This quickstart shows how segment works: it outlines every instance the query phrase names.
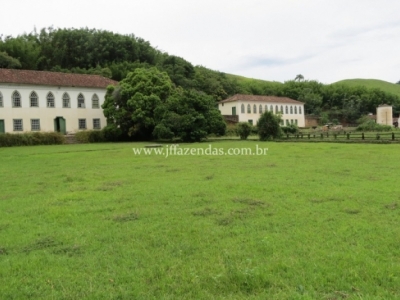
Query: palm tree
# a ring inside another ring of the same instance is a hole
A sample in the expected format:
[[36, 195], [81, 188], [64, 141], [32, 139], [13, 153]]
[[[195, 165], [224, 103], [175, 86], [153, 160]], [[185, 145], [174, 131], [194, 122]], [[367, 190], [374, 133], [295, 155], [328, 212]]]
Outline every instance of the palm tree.
[[298, 74], [295, 78], [294, 81], [298, 81], [299, 82], [304, 80], [304, 76], [302, 74]]

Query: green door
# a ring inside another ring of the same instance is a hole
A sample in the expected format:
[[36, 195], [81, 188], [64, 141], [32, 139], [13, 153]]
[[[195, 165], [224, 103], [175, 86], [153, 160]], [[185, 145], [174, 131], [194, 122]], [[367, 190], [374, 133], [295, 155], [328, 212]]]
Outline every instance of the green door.
[[236, 114], [236, 107], [232, 107], [232, 115], [235, 116]]
[[0, 133], [5, 133], [5, 129], [4, 120], [0, 120]]
[[57, 132], [59, 132], [65, 135], [66, 133], [66, 120], [62, 117], [56, 117], [54, 120], [54, 130]]
[[66, 120], [64, 118], [60, 117], [59, 119], [60, 125], [60, 132], [65, 135], [66, 133]]

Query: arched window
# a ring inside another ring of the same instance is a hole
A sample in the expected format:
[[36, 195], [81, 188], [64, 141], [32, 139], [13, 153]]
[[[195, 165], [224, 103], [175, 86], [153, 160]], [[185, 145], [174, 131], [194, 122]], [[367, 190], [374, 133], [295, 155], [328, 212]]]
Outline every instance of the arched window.
[[293, 114], [293, 108], [294, 107], [290, 106], [290, 114]]
[[285, 114], [288, 114], [288, 106], [286, 104], [285, 109]]
[[245, 107], [243, 103], [241, 106], [241, 113], [244, 114], [245, 112]]
[[99, 103], [99, 99], [97, 95], [95, 93], [92, 97], [92, 108], [100, 108]]
[[302, 114], [302, 109], [300, 105], [299, 108], [299, 114]]
[[69, 108], [70, 106], [70, 98], [68, 94], [69, 93], [64, 93], [62, 97], [63, 104], [63, 108]]
[[263, 113], [262, 110], [262, 105], [260, 103], [259, 108], [259, 113], [262, 114]]
[[84, 96], [80, 93], [78, 96], [77, 101], [78, 99], [78, 108], [85, 108], [85, 101]]
[[294, 109], [294, 113], [297, 114], [297, 106], [295, 106]]
[[253, 106], [253, 113], [256, 114], [257, 112], [257, 108], [255, 104]]
[[295, 119], [295, 124], [298, 125], [298, 121], [299, 120]]
[[46, 100], [47, 98], [47, 107], [55, 107], [55, 103], [54, 96], [50, 91], [47, 95]]
[[36, 93], [37, 92], [32, 91], [34, 92], [31, 92], [30, 97], [30, 106], [33, 107], [38, 107], [38, 97]]
[[12, 95], [12, 106], [15, 107], [21, 107], [21, 97], [18, 91], [14, 91]]
[[248, 104], [247, 109], [247, 113], [251, 113], [251, 108], [250, 104]]
[[278, 110], [278, 105], [276, 105], [275, 108], [275, 112], [277, 115], [279, 111]]
[[3, 97], [1, 91], [0, 94], [0, 107], [3, 107]]
[[273, 105], [270, 105], [270, 110], [273, 114]]
[[281, 104], [280, 111], [283, 115], [283, 106]]
[[265, 112], [269, 111], [268, 110], [268, 105], [265, 105]]

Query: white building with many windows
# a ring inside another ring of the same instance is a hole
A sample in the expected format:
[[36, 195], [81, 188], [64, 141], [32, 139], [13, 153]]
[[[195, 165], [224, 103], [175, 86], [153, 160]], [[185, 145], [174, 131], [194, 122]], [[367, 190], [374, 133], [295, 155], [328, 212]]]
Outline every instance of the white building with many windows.
[[281, 114], [282, 118], [282, 125], [296, 124], [299, 127], [305, 127], [304, 104], [305, 103], [285, 97], [269, 96], [246, 95], [237, 94], [227, 99], [223, 100], [218, 103], [218, 107], [222, 115], [227, 116], [237, 116], [239, 122], [249, 122], [255, 125], [257, 122], [261, 114], [266, 111], [271, 111], [276, 114]]
[[0, 133], [8, 132], [13, 133], [35, 131], [49, 132], [56, 131], [64, 133], [74, 132], [87, 129], [101, 129], [107, 124], [101, 106], [103, 104], [107, 85], [117, 85], [116, 81], [96, 75], [89, 75], [53, 72], [6, 69], [0, 69]]

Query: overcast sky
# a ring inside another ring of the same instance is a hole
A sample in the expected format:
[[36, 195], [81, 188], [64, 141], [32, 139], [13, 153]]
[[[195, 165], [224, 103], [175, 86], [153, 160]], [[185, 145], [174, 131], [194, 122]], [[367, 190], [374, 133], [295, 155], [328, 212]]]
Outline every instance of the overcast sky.
[[124, 34], [133, 34], [150, 42], [152, 46], [170, 54], [182, 57], [195, 65], [202, 65], [211, 69], [248, 77], [281, 82], [295, 78], [296, 74], [301, 74], [307, 79], [314, 79], [324, 83], [329, 83], [350, 78], [371, 78], [394, 82], [400, 81], [400, 0], [214, 0], [107, 0], [71, 0], [67, 1], [43, 0], [0, 0], [1, 9], [0, 26], [0, 34], [15, 36], [45, 27], [64, 28], [78, 28], [85, 27], [106, 30]]

